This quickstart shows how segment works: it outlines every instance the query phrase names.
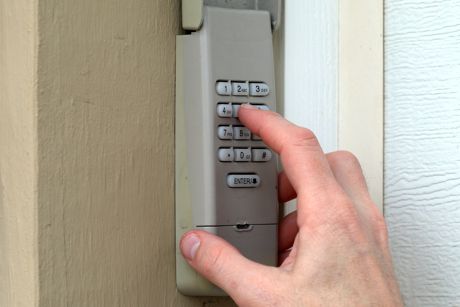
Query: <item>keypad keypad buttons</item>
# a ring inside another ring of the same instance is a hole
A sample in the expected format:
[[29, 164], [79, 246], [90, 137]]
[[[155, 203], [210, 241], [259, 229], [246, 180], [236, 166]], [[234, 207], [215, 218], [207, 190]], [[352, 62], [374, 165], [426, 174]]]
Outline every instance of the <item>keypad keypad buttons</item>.
[[232, 95], [235, 96], [247, 96], [249, 92], [249, 88], [247, 83], [245, 82], [232, 82]]
[[247, 162], [251, 161], [251, 150], [248, 148], [238, 148], [234, 149], [234, 161], [241, 162]]
[[218, 135], [219, 139], [224, 140], [231, 140], [233, 137], [233, 130], [231, 126], [219, 126], [218, 129]]
[[253, 106], [260, 110], [267, 111], [271, 110], [270, 109], [267, 105], [255, 105]]
[[219, 103], [217, 106], [217, 113], [219, 117], [227, 118], [232, 117], [233, 111], [232, 105], [229, 103]]
[[249, 86], [249, 92], [250, 96], [260, 97], [267, 96], [269, 93], [269, 87], [267, 84], [263, 83], [250, 83]]
[[219, 161], [224, 162], [232, 162], [234, 159], [234, 152], [232, 148], [219, 148], [218, 153], [218, 155]]
[[224, 96], [228, 96], [231, 95], [232, 91], [232, 87], [230, 82], [222, 81], [218, 81], [216, 84], [216, 92], [220, 95]]
[[233, 112], [232, 116], [235, 118], [238, 118], [238, 112], [241, 105], [242, 104], [232, 104], [232, 114]]
[[264, 148], [266, 149], [252, 149], [252, 161], [257, 162], [267, 162], [271, 160], [272, 156], [272, 152], [268, 149]]
[[234, 126], [233, 129], [234, 140], [250, 140], [251, 138], [251, 133], [249, 129], [245, 127], [241, 126]]
[[231, 174], [227, 175], [227, 185], [232, 188], [254, 188], [259, 186], [260, 184], [260, 178], [258, 175], [252, 174]]

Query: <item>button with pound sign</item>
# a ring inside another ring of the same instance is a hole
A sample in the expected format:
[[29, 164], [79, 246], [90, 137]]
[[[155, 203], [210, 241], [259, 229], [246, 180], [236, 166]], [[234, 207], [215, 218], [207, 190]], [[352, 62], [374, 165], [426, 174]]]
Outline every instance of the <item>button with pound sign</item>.
[[257, 162], [265, 162], [270, 161], [272, 157], [272, 153], [269, 149], [265, 148], [259, 148], [255, 149], [252, 149], [252, 161]]

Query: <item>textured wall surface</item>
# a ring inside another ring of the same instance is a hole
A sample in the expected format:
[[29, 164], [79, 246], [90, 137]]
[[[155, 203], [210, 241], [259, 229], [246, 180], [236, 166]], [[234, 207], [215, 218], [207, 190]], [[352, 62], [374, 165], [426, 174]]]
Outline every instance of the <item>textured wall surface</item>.
[[176, 292], [174, 262], [173, 147], [175, 62], [175, 36], [179, 30], [179, 0], [132, 0], [128, 1], [94, 0], [73, 1], [69, 0], [1, 0], [0, 6], [0, 306], [103, 306], [234, 306], [229, 299], [186, 298]]
[[37, 275], [36, 206], [36, 138], [35, 120], [36, 106], [35, 41], [37, 32], [36, 23], [36, 0], [0, 0], [0, 306], [5, 307], [25, 306], [29, 307], [36, 306], [38, 294], [37, 289]]
[[460, 2], [456, 0], [428, 0], [420, 1], [386, 0], [386, 122], [385, 185], [385, 212], [388, 223], [396, 268], [407, 306], [460, 306], [460, 21]]

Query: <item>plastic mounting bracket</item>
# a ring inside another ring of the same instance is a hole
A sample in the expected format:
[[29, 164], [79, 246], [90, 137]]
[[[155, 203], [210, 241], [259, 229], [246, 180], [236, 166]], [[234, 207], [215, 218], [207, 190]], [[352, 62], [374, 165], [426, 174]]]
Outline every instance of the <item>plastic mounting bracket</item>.
[[182, 0], [182, 25], [183, 29], [188, 30], [195, 31], [200, 29], [203, 21], [203, 9], [204, 5], [224, 8], [250, 10], [260, 10], [267, 11], [270, 13], [272, 25], [272, 30], [275, 31], [278, 27], [281, 21], [282, 0]]

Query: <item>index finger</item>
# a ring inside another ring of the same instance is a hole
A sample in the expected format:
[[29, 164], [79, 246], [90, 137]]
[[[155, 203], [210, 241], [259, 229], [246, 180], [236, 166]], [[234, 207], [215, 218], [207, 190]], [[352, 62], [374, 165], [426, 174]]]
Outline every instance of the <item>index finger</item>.
[[[310, 204], [326, 201], [325, 196], [332, 195], [328, 192], [336, 191], [337, 184], [324, 154], [315, 135], [309, 130], [295, 125], [286, 120], [275, 112], [259, 110], [252, 106], [245, 104], [239, 110], [239, 118], [243, 124], [247, 127], [254, 133], [260, 136], [266, 144], [279, 154], [286, 174], [293, 187], [297, 193], [298, 197], [303, 199]], [[304, 210], [299, 207], [299, 215]]]

